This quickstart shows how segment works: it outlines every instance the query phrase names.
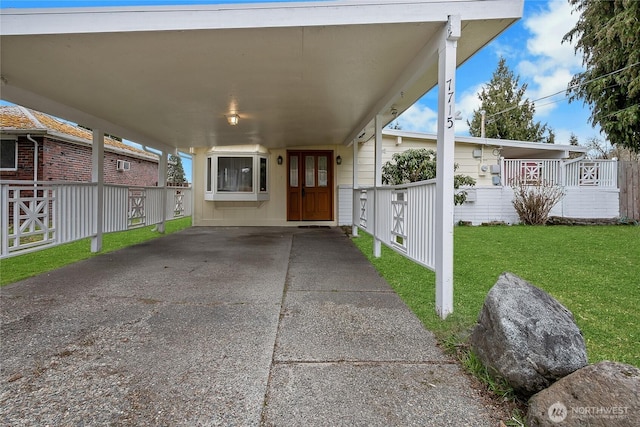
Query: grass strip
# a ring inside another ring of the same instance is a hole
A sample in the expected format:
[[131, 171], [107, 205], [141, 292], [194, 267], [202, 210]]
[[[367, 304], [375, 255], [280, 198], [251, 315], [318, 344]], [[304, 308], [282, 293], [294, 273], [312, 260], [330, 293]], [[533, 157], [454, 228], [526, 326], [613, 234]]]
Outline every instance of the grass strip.
[[2, 286], [62, 267], [69, 264], [140, 243], [182, 230], [191, 226], [191, 217], [186, 217], [165, 222], [165, 234], [154, 231], [155, 226], [148, 226], [117, 232], [103, 234], [103, 249], [97, 253], [92, 253], [90, 249], [92, 239], [88, 238], [42, 250], [5, 259], [0, 262], [0, 286]]
[[495, 226], [491, 227], [455, 227], [454, 236], [454, 312], [443, 321], [435, 314], [435, 273], [383, 246], [382, 258], [372, 257], [372, 237], [364, 233], [353, 240], [398, 294], [443, 345], [454, 347], [465, 341], [476, 321], [487, 293], [502, 272], [510, 271], [548, 292], [571, 310], [585, 338], [590, 363], [603, 360], [619, 361], [640, 367], [640, 312], [636, 307], [640, 299], [640, 226]]

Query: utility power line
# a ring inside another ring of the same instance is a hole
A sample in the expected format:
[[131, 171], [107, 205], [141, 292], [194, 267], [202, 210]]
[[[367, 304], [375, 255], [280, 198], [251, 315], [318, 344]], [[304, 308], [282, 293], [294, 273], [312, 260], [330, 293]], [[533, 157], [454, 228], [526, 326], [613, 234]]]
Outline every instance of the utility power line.
[[603, 117], [604, 118], [612, 116], [617, 115], [625, 111], [638, 107], [638, 105], [632, 105], [630, 106], [620, 110], [615, 111]]
[[[567, 89], [556, 92], [539, 98], [530, 102], [535, 104], [537, 102], [554, 96], [563, 93], [565, 93], [570, 90], [608, 77], [615, 74], [619, 73], [640, 64], [640, 61], [637, 62], [614, 71], [606, 74], [584, 82], [567, 87]], [[519, 104], [498, 112], [485, 117], [485, 120], [498, 115], [512, 110], [520, 107], [525, 104]], [[559, 100], [552, 103], [559, 102], [568, 98], [566, 96]], [[607, 87], [607, 89], [611, 87], [618, 85], [617, 83]], [[550, 103], [543, 105], [549, 105]]]
[[[537, 104], [536, 107], [542, 107], [553, 104], [561, 102], [569, 98], [565, 95], [564, 97], [559, 99], [542, 104]], [[550, 97], [558, 94], [562, 92], [559, 92], [554, 94], [539, 98], [533, 101], [530, 102], [535, 103], [537, 103], [536, 102]], [[619, 82], [614, 84], [610, 85], [603, 89], [608, 89], [617, 86], [619, 86]], [[575, 85], [576, 88], [579, 85]]]

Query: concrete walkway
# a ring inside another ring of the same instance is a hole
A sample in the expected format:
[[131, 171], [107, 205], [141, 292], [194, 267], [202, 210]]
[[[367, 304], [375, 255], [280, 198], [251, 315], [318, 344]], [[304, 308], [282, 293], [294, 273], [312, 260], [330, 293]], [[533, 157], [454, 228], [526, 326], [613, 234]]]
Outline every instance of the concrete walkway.
[[194, 228], [79, 263], [1, 289], [1, 312], [0, 425], [58, 425], [391, 426], [487, 426], [496, 424], [455, 363], [442, 354], [431, 335], [339, 229], [257, 228]]

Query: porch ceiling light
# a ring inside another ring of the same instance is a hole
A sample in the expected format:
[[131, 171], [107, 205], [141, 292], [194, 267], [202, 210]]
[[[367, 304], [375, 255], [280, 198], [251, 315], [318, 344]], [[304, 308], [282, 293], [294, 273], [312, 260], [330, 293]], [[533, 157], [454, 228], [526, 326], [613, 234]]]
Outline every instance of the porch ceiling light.
[[237, 114], [229, 114], [231, 115], [226, 115], [227, 120], [229, 124], [229, 125], [234, 126], [238, 124], [239, 120], [239, 115]]

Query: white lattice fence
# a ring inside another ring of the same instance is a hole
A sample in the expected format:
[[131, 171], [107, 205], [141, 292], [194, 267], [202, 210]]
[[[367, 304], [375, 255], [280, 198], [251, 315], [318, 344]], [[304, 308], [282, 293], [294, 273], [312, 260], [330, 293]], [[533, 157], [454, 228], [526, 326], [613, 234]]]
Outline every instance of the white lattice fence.
[[18, 250], [31, 251], [54, 244], [56, 237], [56, 228], [54, 212], [52, 206], [56, 199], [56, 188], [52, 186], [34, 186], [7, 185], [2, 187], [2, 205], [8, 207], [2, 211], [2, 254], [10, 254]]
[[[167, 188], [167, 213], [166, 211], [167, 218], [177, 218], [191, 215], [191, 207], [192, 203], [191, 198], [191, 189], [176, 187], [176, 188]], [[172, 199], [174, 203], [171, 203]]]
[[435, 180], [399, 186], [393, 186], [361, 188], [354, 190], [354, 209], [358, 209], [354, 216], [354, 220], [358, 227], [374, 235], [374, 237], [390, 248], [406, 256], [416, 262], [433, 270], [435, 265]]
[[[20, 181], [2, 181], [0, 185], [0, 258], [30, 252], [96, 235], [96, 203], [97, 185], [92, 183], [39, 183]], [[192, 190], [188, 188], [169, 188], [147, 187], [132, 188], [115, 185], [104, 185], [103, 232], [121, 231], [138, 226], [156, 224], [168, 219], [191, 215], [191, 198]]]
[[128, 208], [127, 212], [128, 222], [128, 227], [134, 227], [146, 225], [146, 209], [145, 207], [147, 194], [146, 193], [146, 189], [142, 188], [129, 188], [128, 193]]
[[95, 232], [95, 207], [96, 189], [95, 185], [84, 183], [72, 183], [70, 184], [60, 184], [55, 186], [57, 194], [55, 214], [57, 219], [57, 239], [56, 244], [69, 242], [92, 236]]
[[392, 210], [392, 227], [391, 232], [393, 237], [391, 242], [395, 245], [402, 251], [406, 251], [407, 236], [407, 225], [406, 221], [407, 207], [407, 189], [393, 190], [391, 202]]
[[614, 160], [581, 160], [568, 162], [565, 166], [565, 170], [566, 176], [565, 185], [569, 187], [596, 187], [617, 188], [618, 161]]
[[[356, 189], [354, 193], [354, 210], [353, 210], [355, 218], [354, 219], [354, 223], [364, 230], [367, 230], [369, 225], [368, 223], [369, 209], [369, 194], [367, 189]], [[373, 200], [373, 192], [372, 194], [371, 200]]]
[[127, 229], [129, 225], [128, 211], [129, 201], [129, 188], [125, 186], [107, 185], [104, 188], [104, 204], [105, 214], [103, 220], [103, 230], [106, 232], [113, 232]]
[[561, 168], [561, 160], [510, 160], [503, 160], [502, 171], [502, 185], [511, 185], [515, 183], [525, 184], [543, 182], [553, 185], [562, 185]]
[[617, 188], [617, 160], [588, 160], [584, 159], [566, 160], [555, 159], [543, 160], [502, 159], [502, 183], [505, 187], [517, 183], [523, 184], [543, 182], [549, 184], [570, 187], [596, 187]]

